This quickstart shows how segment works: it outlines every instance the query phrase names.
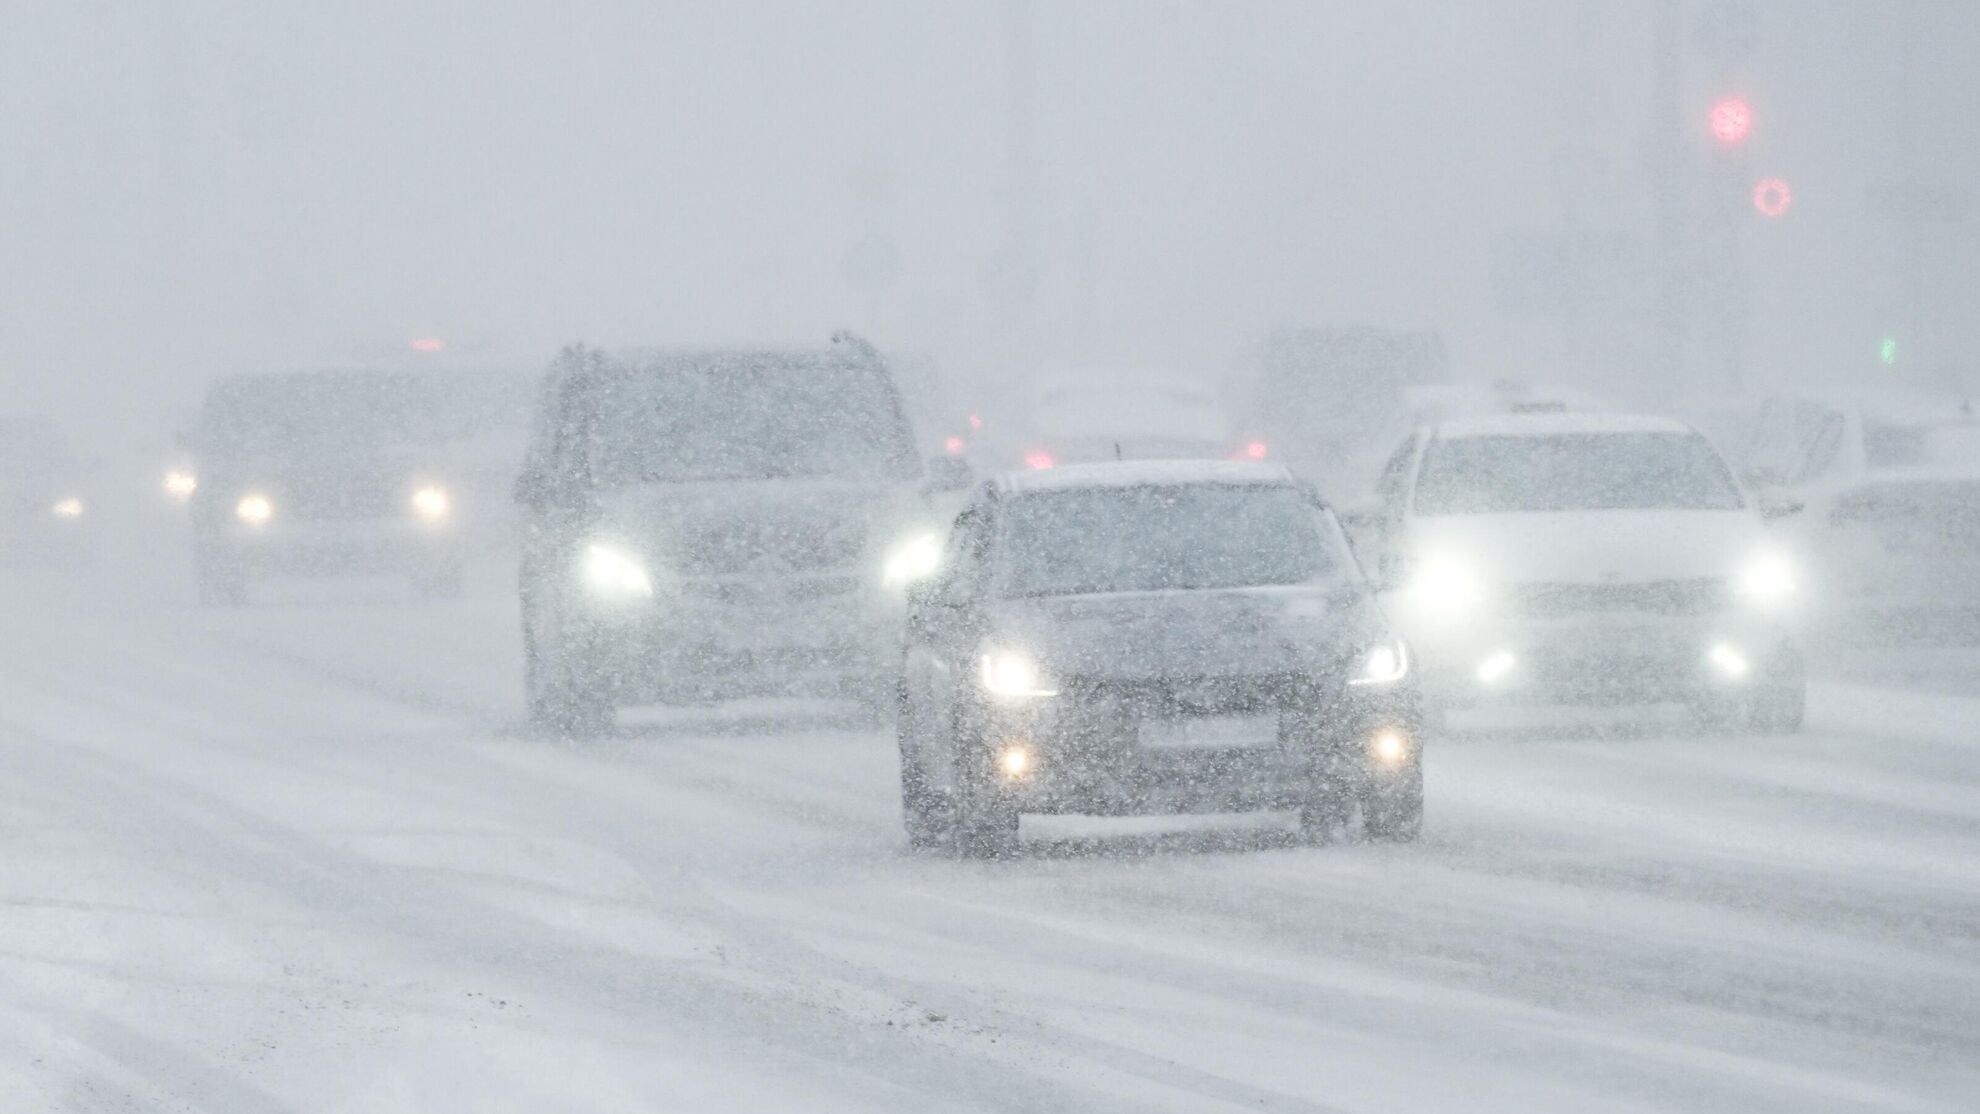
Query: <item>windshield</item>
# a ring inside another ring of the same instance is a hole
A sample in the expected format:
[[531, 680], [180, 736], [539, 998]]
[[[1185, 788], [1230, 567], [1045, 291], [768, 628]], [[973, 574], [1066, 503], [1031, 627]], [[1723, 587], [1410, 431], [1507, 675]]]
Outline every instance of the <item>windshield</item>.
[[851, 479], [913, 479], [919, 472], [913, 442], [886, 374], [873, 368], [785, 357], [685, 363], [624, 375], [605, 384], [594, 439], [594, 475], [601, 485], [795, 477], [835, 477]]
[[1011, 502], [1005, 518], [1000, 593], [1006, 596], [1036, 596], [1177, 589], [1208, 589], [1299, 584], [1335, 575], [1348, 565], [1328, 518], [1297, 490], [1286, 486], [1189, 485], [1078, 489], [1025, 495]]
[[1693, 433], [1618, 432], [1535, 436], [1484, 436], [1434, 441], [1426, 453], [1415, 492], [1414, 510], [1424, 515], [1655, 509], [1730, 510], [1742, 507], [1742, 499], [1725, 465], [1703, 436]]
[[201, 425], [204, 444], [221, 452], [282, 455], [323, 451], [366, 450], [431, 442], [441, 437], [434, 393], [418, 379], [405, 374], [327, 373], [302, 375], [274, 375], [233, 380], [217, 385], [208, 396]]

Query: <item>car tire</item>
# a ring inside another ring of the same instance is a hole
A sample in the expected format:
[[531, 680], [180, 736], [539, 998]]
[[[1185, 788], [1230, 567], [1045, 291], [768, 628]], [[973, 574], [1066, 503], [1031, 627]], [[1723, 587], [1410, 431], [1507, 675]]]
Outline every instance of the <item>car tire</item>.
[[1420, 766], [1414, 768], [1396, 784], [1371, 790], [1363, 799], [1362, 806], [1364, 836], [1371, 841], [1398, 843], [1414, 842], [1420, 835], [1424, 809], [1422, 772]]
[[919, 740], [915, 717], [904, 698], [896, 716], [900, 759], [900, 778], [903, 822], [910, 849], [916, 851], [932, 851], [950, 846], [955, 839], [957, 824], [954, 804], [949, 794], [933, 784], [919, 756]]
[[961, 730], [951, 733], [960, 745], [956, 763], [958, 784], [955, 794], [955, 847], [962, 857], [976, 859], [1000, 859], [1012, 856], [1017, 851], [1021, 813], [996, 789], [988, 756], [979, 740]]
[[543, 737], [578, 739], [593, 738], [609, 732], [613, 725], [616, 711], [609, 698], [572, 669], [569, 651], [542, 645], [525, 627], [525, 682], [528, 719], [533, 732]]
[[1773, 684], [1760, 689], [1749, 698], [1745, 725], [1748, 731], [1757, 734], [1794, 734], [1800, 731], [1805, 720], [1806, 697], [1805, 684]]

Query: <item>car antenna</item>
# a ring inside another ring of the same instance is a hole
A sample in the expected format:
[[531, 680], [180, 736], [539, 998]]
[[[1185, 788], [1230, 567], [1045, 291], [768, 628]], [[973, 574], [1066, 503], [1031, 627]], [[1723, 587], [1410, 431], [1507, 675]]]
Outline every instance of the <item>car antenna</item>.
[[1123, 458], [1121, 443], [1117, 440], [1114, 444], [1115, 457], [1117, 462], [1121, 461]]

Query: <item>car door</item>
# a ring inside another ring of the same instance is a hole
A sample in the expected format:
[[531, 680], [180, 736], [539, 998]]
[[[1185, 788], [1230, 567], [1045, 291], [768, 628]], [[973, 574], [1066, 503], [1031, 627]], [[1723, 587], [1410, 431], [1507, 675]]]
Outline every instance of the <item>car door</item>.
[[592, 394], [582, 376], [559, 377], [547, 393], [542, 423], [517, 486], [516, 496], [523, 509], [521, 588], [525, 622], [533, 636], [555, 637], [561, 634], [575, 549], [590, 526], [593, 509], [587, 448]]

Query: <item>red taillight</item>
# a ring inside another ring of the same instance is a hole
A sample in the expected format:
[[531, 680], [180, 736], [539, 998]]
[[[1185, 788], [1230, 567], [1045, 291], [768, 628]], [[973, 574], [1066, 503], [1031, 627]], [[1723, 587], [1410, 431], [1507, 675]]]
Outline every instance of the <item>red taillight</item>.
[[966, 447], [963, 437], [952, 435], [946, 438], [944, 442], [944, 450], [951, 455], [961, 455]]
[[1266, 458], [1268, 454], [1268, 444], [1261, 440], [1252, 440], [1245, 445], [1244, 453], [1247, 458], [1254, 460], [1261, 460]]
[[967, 425], [973, 430], [979, 430], [983, 427], [983, 422], [980, 416], [972, 413], [967, 418]]
[[1043, 470], [1053, 468], [1056, 462], [1054, 458], [1049, 452], [1041, 451], [1033, 451], [1025, 455], [1024, 462], [1029, 468], [1036, 470]]
[[440, 337], [420, 337], [414, 339], [409, 343], [412, 350], [423, 353], [436, 353], [445, 349], [445, 341]]

